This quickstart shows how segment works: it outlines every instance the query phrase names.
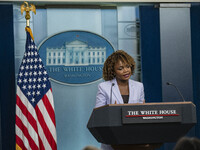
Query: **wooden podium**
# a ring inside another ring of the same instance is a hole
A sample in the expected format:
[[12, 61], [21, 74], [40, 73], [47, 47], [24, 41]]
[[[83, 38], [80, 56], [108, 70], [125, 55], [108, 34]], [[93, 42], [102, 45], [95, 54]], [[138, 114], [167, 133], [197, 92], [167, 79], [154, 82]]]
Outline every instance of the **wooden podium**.
[[196, 121], [196, 109], [195, 105], [191, 102], [162, 102], [160, 103], [155, 103], [133, 104], [112, 104], [101, 107], [94, 109], [88, 122], [87, 126], [92, 135], [95, 137], [98, 142], [111, 145], [116, 150], [152, 150], [160, 147], [163, 143], [168, 142], [176, 142], [179, 138], [183, 136], [195, 125]]

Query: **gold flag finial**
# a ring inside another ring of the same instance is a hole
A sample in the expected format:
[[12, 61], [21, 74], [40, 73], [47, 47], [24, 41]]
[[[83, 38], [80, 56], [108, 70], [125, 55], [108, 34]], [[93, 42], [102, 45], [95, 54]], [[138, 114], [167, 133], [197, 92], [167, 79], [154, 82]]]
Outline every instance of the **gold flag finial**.
[[27, 22], [27, 26], [29, 26], [29, 21], [31, 17], [30, 16], [30, 11], [32, 11], [35, 15], [36, 13], [36, 9], [35, 5], [31, 4], [30, 3], [30, 7], [28, 3], [29, 2], [23, 2], [25, 3], [21, 5], [21, 15], [23, 15], [24, 10], [26, 13], [25, 18]]

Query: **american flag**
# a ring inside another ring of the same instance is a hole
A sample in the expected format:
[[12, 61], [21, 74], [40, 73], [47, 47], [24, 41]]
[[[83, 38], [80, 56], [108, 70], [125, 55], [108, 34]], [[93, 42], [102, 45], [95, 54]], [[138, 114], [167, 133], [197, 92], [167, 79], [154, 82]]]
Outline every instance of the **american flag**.
[[16, 103], [16, 122], [15, 127], [16, 131], [16, 150], [57, 150], [57, 144], [56, 127], [55, 118], [54, 105], [52, 91], [48, 75], [45, 69], [34, 42], [31, 30], [29, 27], [26, 27], [26, 31], [27, 35], [26, 44], [25, 48], [26, 48], [19, 71], [17, 80]]

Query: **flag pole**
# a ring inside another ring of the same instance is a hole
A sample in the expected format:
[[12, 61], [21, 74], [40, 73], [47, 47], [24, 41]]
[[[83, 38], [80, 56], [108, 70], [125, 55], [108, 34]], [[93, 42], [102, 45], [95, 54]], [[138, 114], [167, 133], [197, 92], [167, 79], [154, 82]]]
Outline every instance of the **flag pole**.
[[26, 13], [25, 17], [26, 21], [26, 27], [29, 27], [30, 25], [30, 17], [31, 19], [30, 15], [30, 11], [32, 11], [35, 15], [36, 13], [36, 9], [35, 5], [31, 4], [30, 3], [30, 7], [28, 3], [28, 2], [25, 1], [21, 6], [21, 15], [23, 15], [24, 10]]
[[30, 26], [30, 11], [33, 11], [35, 13], [35, 5], [29, 5], [26, 1], [21, 7], [21, 13], [26, 12], [26, 17], [27, 23], [25, 28], [26, 32], [26, 37], [25, 50], [21, 65], [20, 65], [17, 79], [16, 102], [15, 132], [16, 150], [28, 149], [35, 150], [43, 150], [41, 149], [50, 150], [57, 150], [56, 120], [55, 117], [54, 105], [53, 96], [51, 85], [47, 71], [45, 68], [34, 41], [33, 35]]

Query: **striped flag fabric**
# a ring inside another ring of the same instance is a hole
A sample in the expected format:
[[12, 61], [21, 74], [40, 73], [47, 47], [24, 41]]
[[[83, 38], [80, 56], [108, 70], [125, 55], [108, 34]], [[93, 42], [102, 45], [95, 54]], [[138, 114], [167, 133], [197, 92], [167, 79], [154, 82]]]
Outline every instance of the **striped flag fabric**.
[[34, 41], [30, 27], [26, 27], [26, 32], [27, 36], [24, 56], [21, 63], [17, 79], [16, 102], [16, 121], [15, 125], [16, 139], [16, 150], [57, 150], [56, 122], [55, 119], [54, 104], [52, 90], [48, 75], [45, 69], [36, 47]]

